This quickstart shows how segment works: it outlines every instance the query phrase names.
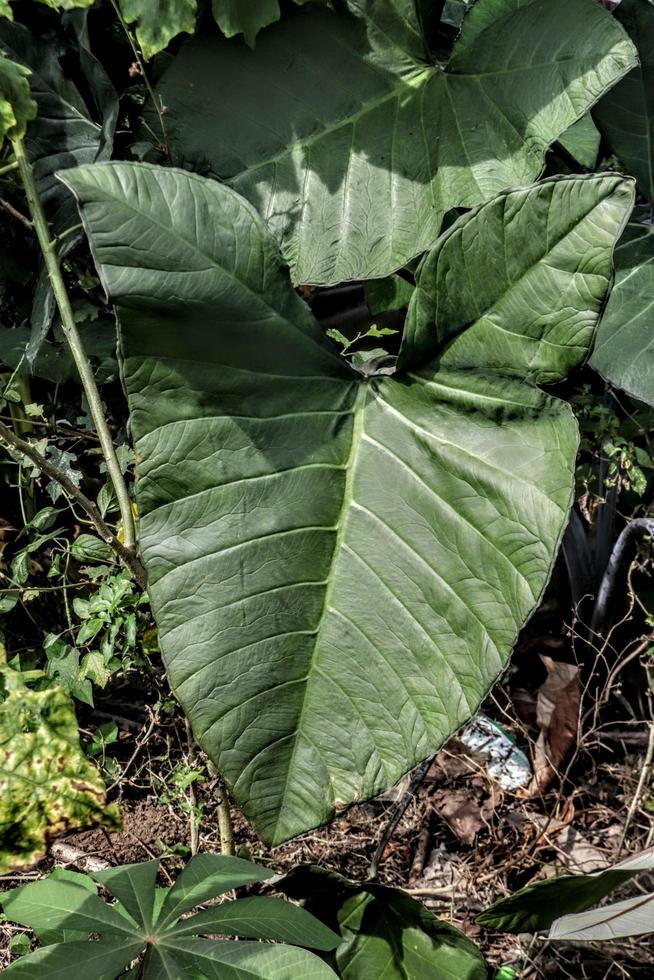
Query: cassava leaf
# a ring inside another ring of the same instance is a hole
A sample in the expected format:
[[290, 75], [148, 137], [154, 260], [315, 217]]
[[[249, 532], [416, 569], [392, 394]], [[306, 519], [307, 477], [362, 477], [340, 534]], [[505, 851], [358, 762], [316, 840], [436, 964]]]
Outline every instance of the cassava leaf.
[[271, 897], [251, 896], [215, 906], [183, 920], [174, 927], [175, 938], [185, 936], [224, 935], [271, 940], [326, 951], [334, 949], [340, 942], [339, 936], [306, 911], [284, 900]]
[[613, 940], [654, 933], [654, 894], [642, 895], [594, 910], [563, 916], [552, 923], [549, 934], [550, 939], [565, 940], [570, 942]]
[[654, 31], [654, 3], [650, 0], [622, 0], [615, 12], [615, 17], [623, 26], [635, 44], [638, 51], [639, 63], [608, 93], [600, 100], [593, 112], [595, 121], [610, 147], [624, 165], [628, 172], [636, 177], [639, 189], [654, 204], [654, 144], [652, 134], [654, 130], [654, 50], [652, 46], [652, 38]]
[[96, 932], [105, 935], [138, 938], [136, 927], [130, 925], [126, 918], [87, 889], [74, 882], [48, 877], [4, 894], [1, 899], [3, 909], [10, 919], [37, 931], [67, 929], [78, 930], [87, 934]]
[[605, 379], [643, 401], [654, 406], [654, 231], [651, 225], [630, 224], [617, 247], [615, 261], [615, 282], [599, 326], [594, 349], [590, 363]]
[[93, 879], [104, 885], [111, 894], [120, 901], [127, 911], [145, 930], [149, 931], [152, 925], [157, 871], [159, 867], [159, 860], [153, 860], [143, 863], [118, 866], [92, 875]]
[[264, 881], [274, 876], [273, 871], [239, 858], [220, 855], [203, 854], [192, 857], [173, 885], [167, 895], [158, 918], [157, 925], [160, 930], [181, 916], [184, 912], [209, 899], [217, 897], [226, 892], [244, 885]]
[[127, 25], [135, 24], [136, 39], [146, 60], [163, 50], [180, 32], [194, 33], [197, 11], [197, 0], [118, 0], [121, 13]]
[[144, 944], [126, 938], [121, 940], [113, 939], [105, 939], [95, 942], [80, 941], [60, 943], [43, 947], [19, 959], [4, 970], [4, 975], [12, 980], [61, 980], [70, 980], [74, 970], [76, 975], [87, 980], [105, 980], [109, 977], [116, 977], [136, 957]]
[[562, 913], [581, 913], [598, 902], [614, 889], [643, 871], [654, 869], [654, 848], [629, 856], [623, 861], [602, 871], [584, 875], [567, 875], [542, 881], [529, 885], [510, 896], [495, 903], [477, 917], [477, 922], [485, 927], [507, 932], [531, 932], [549, 928]]
[[200, 976], [209, 980], [299, 980], [333, 980], [336, 975], [327, 964], [312, 953], [295, 947], [248, 942], [224, 942], [199, 939], [176, 939], [172, 937], [161, 943], [161, 949], [175, 959], [176, 963], [185, 969], [179, 976]]
[[[577, 430], [569, 407], [536, 388], [536, 379], [560, 377], [584, 357], [611, 275], [611, 250], [632, 206], [633, 184], [616, 175], [558, 179], [500, 197], [451, 228], [434, 261], [424, 262], [408, 318], [417, 325], [416, 304], [439, 338], [426, 301], [434, 280], [443, 286], [438, 309], [448, 310], [449, 343], [437, 358], [393, 377], [363, 378], [338, 357], [286, 277], [273, 243], [253, 208], [226, 186], [185, 172], [136, 164], [101, 164], [64, 175], [78, 197], [104, 287], [120, 308], [123, 366], [137, 451], [141, 544], [168, 674], [200, 741], [261, 833], [276, 843], [328, 820], [338, 808], [391, 786], [470, 717], [506, 663], [519, 629], [540, 599], [570, 510]], [[479, 252], [502, 252], [503, 243], [520, 250], [499, 266], [490, 257], [484, 270], [492, 280], [469, 314], [469, 278], [481, 279]], [[503, 212], [528, 227], [528, 244], [497, 219]]]
[[[315, 5], [295, 11], [260, 36], [255, 49], [203, 33], [186, 43], [163, 76], [157, 92], [165, 107], [171, 146], [177, 159], [228, 183], [256, 205], [279, 240], [297, 283], [329, 283], [386, 276], [433, 244], [445, 212], [456, 206], [472, 207], [509, 187], [528, 183], [541, 173], [546, 147], [572, 124], [635, 63], [635, 50], [617, 22], [593, 0], [478, 0], [470, 10], [445, 71], [434, 63], [416, 18], [400, 18], [398, 12], [415, 4], [349, 0], [349, 6], [361, 19], [320, 9]], [[390, 38], [387, 30], [401, 20], [407, 29]]]
[[19, 687], [10, 692], [0, 707], [0, 867], [2, 871], [33, 863], [43, 856], [50, 839], [67, 831], [83, 829], [99, 823], [114, 829], [119, 822], [116, 807], [106, 805], [104, 786], [97, 770], [82, 753], [72, 700], [59, 688], [36, 692]]

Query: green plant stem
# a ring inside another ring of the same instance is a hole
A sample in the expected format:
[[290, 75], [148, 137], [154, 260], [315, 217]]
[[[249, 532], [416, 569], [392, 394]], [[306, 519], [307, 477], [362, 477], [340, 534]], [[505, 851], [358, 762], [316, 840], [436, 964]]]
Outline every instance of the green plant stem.
[[34, 226], [44, 259], [49, 278], [61, 317], [62, 328], [75, 362], [87, 399], [109, 475], [114, 487], [122, 521], [125, 550], [134, 552], [136, 537], [129, 493], [119, 465], [112, 439], [102, 407], [102, 403], [93, 372], [78, 332], [69, 298], [61, 272], [54, 242], [51, 237], [44, 211], [38, 194], [31, 165], [26, 155], [22, 140], [18, 138], [11, 140]]
[[133, 550], [127, 549], [103, 519], [96, 505], [80, 491], [66, 475], [36, 450], [33, 445], [17, 436], [8, 426], [0, 421], [0, 438], [10, 447], [26, 456], [46, 475], [60, 484], [68, 496], [77, 502], [90, 518], [100, 536], [114, 551], [121, 562], [128, 570], [138, 584], [145, 588], [147, 581], [145, 570]]
[[229, 803], [225, 786], [221, 785], [221, 798], [218, 807], [218, 819], [220, 836], [221, 852], [224, 855], [234, 856], [235, 852], [233, 828]]
[[18, 165], [16, 161], [14, 161], [4, 165], [0, 167], [0, 177], [7, 173], [17, 169]]

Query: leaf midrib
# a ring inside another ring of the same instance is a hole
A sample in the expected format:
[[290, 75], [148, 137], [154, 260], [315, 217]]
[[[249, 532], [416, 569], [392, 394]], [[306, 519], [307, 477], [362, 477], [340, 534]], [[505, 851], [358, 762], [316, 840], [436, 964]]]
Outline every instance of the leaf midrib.
[[308, 689], [316, 663], [316, 653], [319, 648], [321, 632], [327, 616], [331, 608], [331, 600], [334, 589], [339, 556], [342, 549], [345, 529], [353, 498], [353, 487], [355, 468], [362, 437], [365, 408], [369, 395], [370, 388], [366, 380], [352, 382], [358, 387], [352, 409], [353, 424], [349, 455], [344, 467], [346, 475], [342, 504], [336, 524], [337, 529], [325, 591], [322, 612], [316, 628], [315, 640], [310, 661], [307, 667], [307, 678], [303, 701], [295, 728], [291, 734], [294, 740], [286, 770], [286, 778], [281, 802], [275, 827], [275, 838], [284, 818], [285, 804], [291, 782], [289, 775], [293, 769], [295, 755], [299, 740], [303, 735], [303, 723], [308, 697]]

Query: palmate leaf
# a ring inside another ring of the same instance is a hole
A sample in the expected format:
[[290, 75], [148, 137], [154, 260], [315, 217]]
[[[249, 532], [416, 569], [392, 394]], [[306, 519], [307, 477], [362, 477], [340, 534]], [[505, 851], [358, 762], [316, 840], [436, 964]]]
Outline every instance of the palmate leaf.
[[119, 824], [116, 807], [106, 805], [104, 784], [96, 768], [82, 753], [72, 700], [59, 688], [36, 692], [19, 687], [11, 691], [0, 707], [0, 865], [1, 871], [33, 863], [43, 857], [50, 839], [63, 832], [84, 829], [99, 822], [113, 829]]
[[650, 405], [654, 405], [654, 233], [652, 225], [629, 224], [616, 250], [615, 261], [615, 282], [599, 326], [594, 349], [590, 363], [606, 380]]
[[97, 895], [76, 883], [48, 877], [2, 895], [2, 908], [9, 918], [37, 931], [68, 929], [75, 930], [88, 934], [94, 932], [138, 939], [136, 930], [123, 915], [100, 899]]
[[[161, 951], [185, 971], [172, 976], [201, 977], [205, 980], [303, 980], [334, 980], [336, 975], [330, 967], [313, 953], [295, 947], [248, 942], [224, 942], [199, 939], [178, 939], [171, 937], [160, 944]], [[160, 977], [166, 977], [167, 973], [161, 973]]]
[[341, 941], [338, 936], [306, 911], [285, 900], [271, 897], [252, 896], [220, 904], [181, 921], [173, 928], [174, 937], [217, 935], [264, 939], [326, 951], [334, 949]]
[[94, 942], [82, 941], [56, 944], [43, 947], [28, 955], [22, 957], [3, 971], [4, 975], [12, 980], [60, 980], [70, 980], [74, 976], [82, 977], [86, 980], [107, 980], [120, 974], [141, 951], [144, 943], [126, 938], [122, 939], [104, 939]]
[[623, 26], [636, 45], [640, 62], [615, 88], [602, 98], [595, 108], [593, 115], [598, 126], [610, 147], [628, 171], [636, 177], [640, 191], [654, 204], [654, 51], [652, 44], [654, 29], [654, 3], [650, 0], [622, 0], [615, 12], [615, 17]]
[[[276, 843], [326, 821], [340, 807], [381, 791], [436, 748], [472, 714], [507, 661], [519, 628], [533, 610], [547, 581], [569, 510], [578, 437], [570, 408], [536, 388], [535, 380], [558, 378], [584, 357], [611, 272], [611, 252], [633, 202], [632, 183], [614, 175], [559, 179], [506, 195], [452, 227], [434, 262], [424, 263], [408, 319], [438, 281], [451, 328], [462, 330], [435, 359], [392, 377], [362, 378], [337, 356], [303, 302], [292, 291], [273, 242], [252, 206], [225, 186], [185, 172], [140, 165], [102, 164], [63, 176], [78, 197], [104, 287], [120, 308], [123, 366], [137, 453], [141, 544], [168, 674], [201, 744], [224, 775], [238, 802], [266, 838]], [[492, 277], [472, 307], [468, 283]], [[503, 214], [526, 228], [527, 241], [497, 219]], [[476, 269], [480, 253], [497, 257]]]
[[104, 885], [111, 894], [120, 901], [127, 911], [144, 929], [148, 930], [152, 927], [156, 878], [160, 862], [156, 859], [143, 863], [124, 865], [93, 874], [93, 879]]
[[593, 0], [478, 0], [470, 11], [445, 71], [435, 65], [418, 20], [400, 18], [398, 10], [416, 7], [413, 2], [350, 0], [349, 7], [366, 20], [321, 10], [316, 4], [292, 13], [259, 37], [255, 51], [216, 35], [200, 34], [186, 43], [163, 76], [157, 93], [164, 103], [171, 148], [179, 161], [224, 180], [254, 203], [280, 241], [295, 283], [324, 283], [386, 276], [434, 243], [444, 212], [455, 206], [473, 207], [508, 187], [528, 183], [540, 174], [546, 147], [580, 117], [634, 62], [634, 49], [619, 25]]
[[210, 899], [215, 898], [231, 890], [245, 885], [264, 881], [274, 876], [274, 872], [260, 866], [236, 857], [204, 854], [192, 857], [173, 885], [167, 895], [157, 921], [157, 928], [161, 929], [173, 922], [186, 911]]

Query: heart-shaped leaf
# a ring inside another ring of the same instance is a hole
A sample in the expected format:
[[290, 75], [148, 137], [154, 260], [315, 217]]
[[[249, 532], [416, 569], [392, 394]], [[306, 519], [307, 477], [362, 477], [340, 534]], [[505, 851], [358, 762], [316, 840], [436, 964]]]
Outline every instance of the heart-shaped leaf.
[[[141, 544], [168, 674], [200, 741], [261, 833], [276, 843], [330, 819], [336, 809], [391, 786], [471, 716], [506, 663], [519, 629], [534, 608], [547, 582], [572, 500], [577, 431], [569, 406], [537, 389], [535, 380], [558, 378], [584, 357], [611, 276], [611, 253], [632, 205], [633, 184], [615, 175], [560, 179], [504, 195], [454, 226], [420, 274], [408, 319], [414, 325], [403, 354], [413, 370], [390, 377], [361, 377], [339, 357], [287, 280], [274, 244], [253, 208], [227, 187], [185, 172], [143, 165], [103, 164], [64, 175], [78, 197], [104, 287], [120, 308], [123, 366], [137, 453]], [[513, 238], [511, 221], [527, 232]], [[433, 283], [442, 291], [433, 307]], [[470, 281], [479, 283], [476, 304]]]
[[620, 26], [593, 0], [478, 0], [470, 10], [445, 71], [434, 62], [413, 4], [348, 0], [361, 20], [312, 7], [298, 10], [259, 36], [256, 51], [218, 36], [197, 35], [184, 46], [162, 78], [157, 94], [164, 104], [171, 146], [177, 159], [225, 180], [254, 203], [280, 241], [296, 283], [322, 283], [386, 276], [429, 247], [438, 234], [444, 213], [455, 206], [471, 207], [510, 187], [528, 183], [541, 173], [546, 148], [636, 62], [633, 47]]

